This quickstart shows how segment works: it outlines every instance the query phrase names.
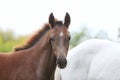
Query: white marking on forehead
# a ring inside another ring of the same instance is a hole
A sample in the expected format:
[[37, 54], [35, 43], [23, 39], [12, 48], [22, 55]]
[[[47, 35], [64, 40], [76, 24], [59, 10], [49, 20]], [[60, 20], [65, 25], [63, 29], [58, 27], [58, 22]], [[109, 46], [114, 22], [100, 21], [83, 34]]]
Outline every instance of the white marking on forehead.
[[62, 33], [61, 31], [60, 36], [63, 36], [63, 32]]

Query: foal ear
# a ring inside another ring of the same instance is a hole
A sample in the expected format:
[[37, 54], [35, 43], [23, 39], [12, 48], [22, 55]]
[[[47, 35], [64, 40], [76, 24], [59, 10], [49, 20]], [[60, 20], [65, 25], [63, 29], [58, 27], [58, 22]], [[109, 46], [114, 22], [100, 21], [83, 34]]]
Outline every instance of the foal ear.
[[53, 14], [52, 12], [49, 16], [49, 23], [53, 29], [53, 27], [55, 22], [55, 19]]
[[66, 25], [67, 29], [70, 24], [71, 18], [70, 20], [70, 16], [67, 12], [64, 19], [64, 25]]

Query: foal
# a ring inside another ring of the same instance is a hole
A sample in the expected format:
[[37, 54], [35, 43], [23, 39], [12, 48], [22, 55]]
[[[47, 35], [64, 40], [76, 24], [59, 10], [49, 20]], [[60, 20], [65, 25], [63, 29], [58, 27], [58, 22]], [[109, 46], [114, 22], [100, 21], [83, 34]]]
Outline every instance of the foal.
[[46, 24], [43, 28], [43, 29], [39, 31], [26, 42], [26, 44], [21, 47], [15, 48], [15, 51], [10, 53], [2, 54], [0, 54], [0, 80], [54, 80], [54, 74], [56, 67], [57, 64], [60, 69], [61, 67], [61, 69], [66, 67], [67, 62], [66, 58], [68, 50], [70, 37], [70, 32], [69, 34], [68, 29], [70, 22], [70, 17], [68, 13], [67, 12], [64, 20], [64, 24], [62, 21], [57, 21], [54, 17], [52, 12], [49, 17], [49, 24]]

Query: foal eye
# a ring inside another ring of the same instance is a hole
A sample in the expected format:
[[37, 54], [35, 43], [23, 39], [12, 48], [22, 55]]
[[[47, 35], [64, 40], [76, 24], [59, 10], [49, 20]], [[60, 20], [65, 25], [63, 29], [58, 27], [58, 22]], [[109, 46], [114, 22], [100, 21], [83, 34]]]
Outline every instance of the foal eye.
[[68, 39], [69, 39], [70, 41], [71, 37], [70, 35]]

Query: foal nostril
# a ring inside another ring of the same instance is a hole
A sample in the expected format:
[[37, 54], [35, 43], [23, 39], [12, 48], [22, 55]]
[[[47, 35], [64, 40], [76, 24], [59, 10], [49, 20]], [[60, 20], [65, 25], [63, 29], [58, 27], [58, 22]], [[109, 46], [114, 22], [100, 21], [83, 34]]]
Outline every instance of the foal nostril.
[[57, 63], [58, 67], [61, 68], [61, 69], [66, 67], [67, 61], [65, 58], [59, 58], [56, 63]]

